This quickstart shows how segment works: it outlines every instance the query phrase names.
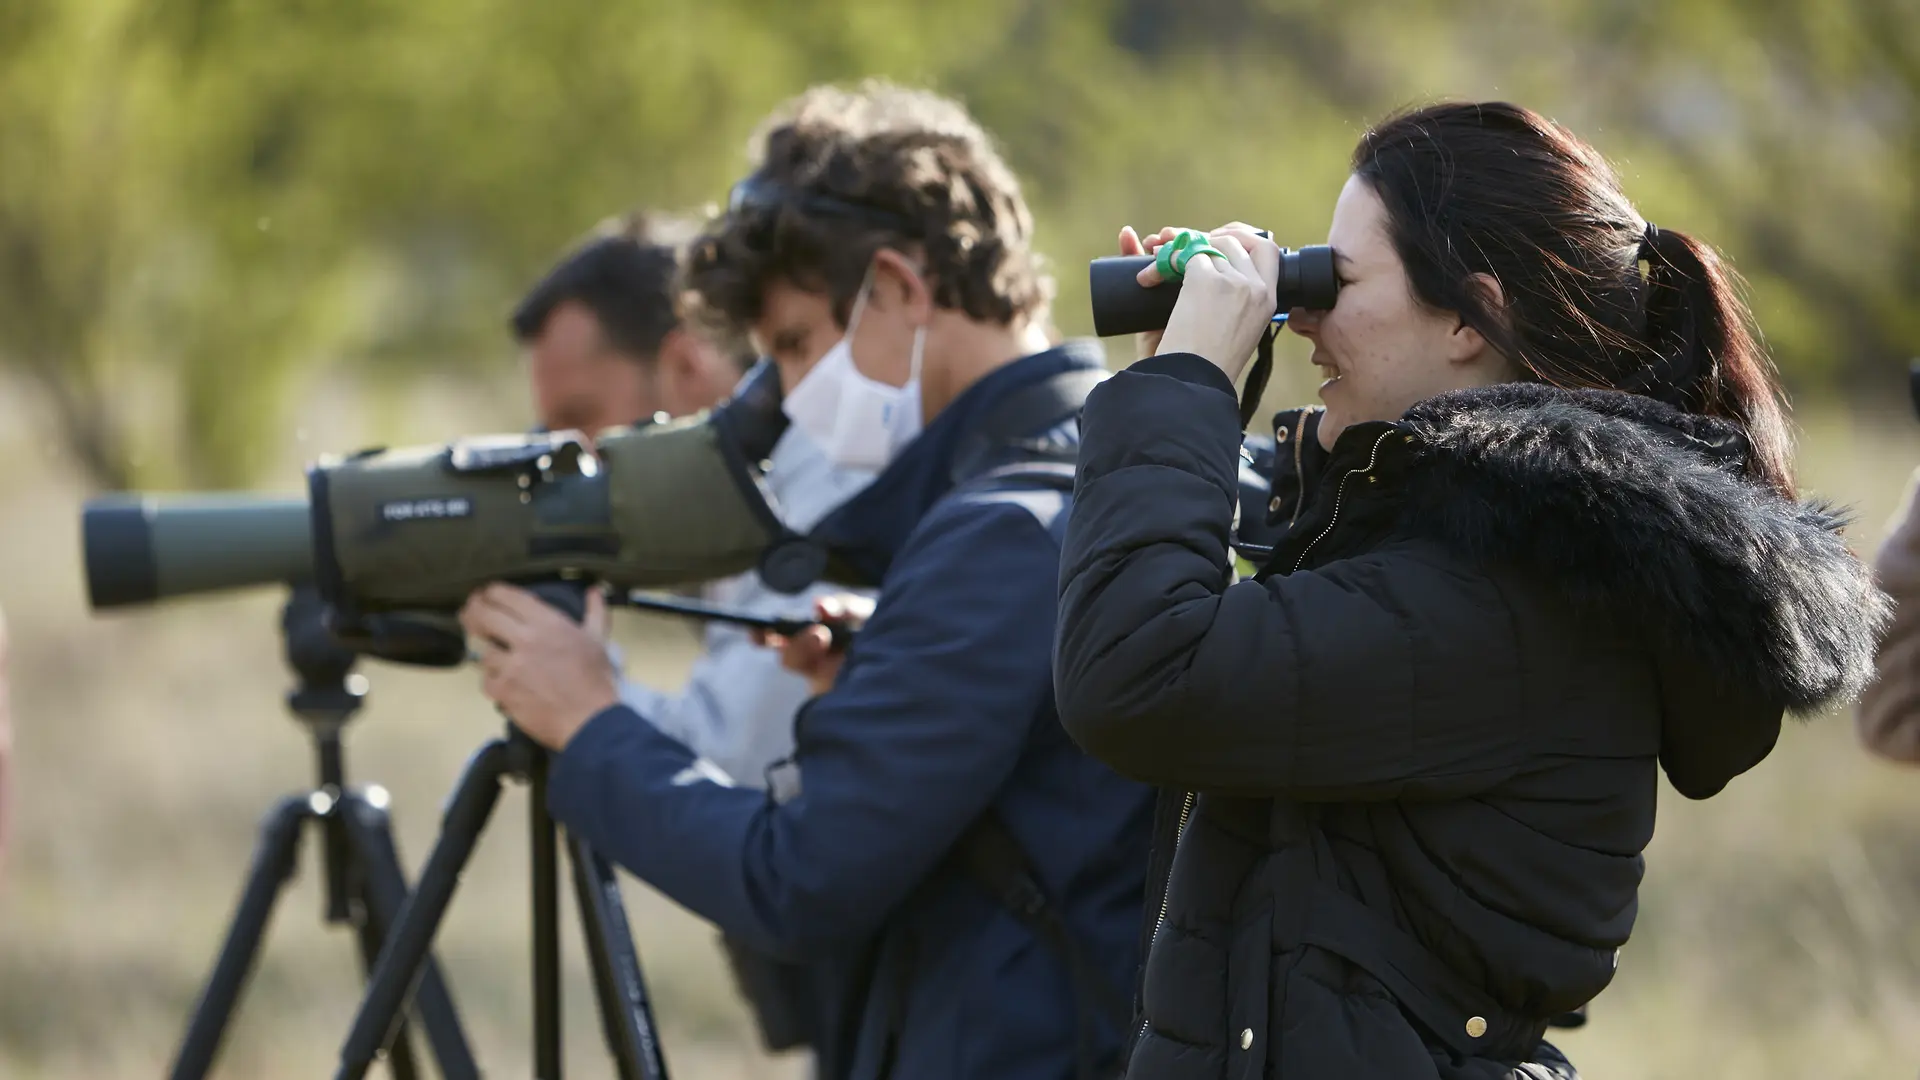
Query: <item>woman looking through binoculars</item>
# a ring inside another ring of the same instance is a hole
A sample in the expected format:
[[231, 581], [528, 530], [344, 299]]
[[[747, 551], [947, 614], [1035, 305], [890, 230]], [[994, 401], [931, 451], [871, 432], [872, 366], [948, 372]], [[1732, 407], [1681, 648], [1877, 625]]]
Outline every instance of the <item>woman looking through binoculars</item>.
[[[1389, 119], [1360, 140], [1328, 234], [1341, 284], [1330, 310], [1292, 312], [1288, 325], [1312, 344], [1325, 407], [1280, 413], [1272, 519], [1286, 530], [1253, 580], [1230, 581], [1241, 432], [1233, 385], [1273, 315], [1279, 249], [1242, 224], [1215, 230], [1188, 263], [1171, 321], [1140, 362], [1096, 389], [1086, 404], [1075, 508], [1064, 547], [1055, 673], [1061, 716], [1077, 742], [1120, 772], [1163, 788], [1147, 904], [1149, 952], [1128, 1076], [1571, 1077], [1574, 1069], [1543, 1037], [1549, 1018], [1587, 1002], [1608, 984], [1633, 921], [1660, 768], [1685, 796], [1707, 798], [1772, 751], [1784, 711], [1814, 712], [1865, 683], [1885, 603], [1824, 508], [1795, 501], [1780, 390], [1726, 272], [1706, 244], [1646, 222], [1593, 148], [1533, 111], [1497, 103], [1440, 105]], [[1122, 254], [1153, 253], [1175, 235], [1125, 231]]]

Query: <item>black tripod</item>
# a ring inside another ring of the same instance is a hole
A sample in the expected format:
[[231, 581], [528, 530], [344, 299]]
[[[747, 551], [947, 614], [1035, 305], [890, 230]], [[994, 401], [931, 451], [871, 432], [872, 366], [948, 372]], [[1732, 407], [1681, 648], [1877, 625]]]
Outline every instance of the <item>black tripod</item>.
[[[313, 791], [286, 796], [264, 819], [247, 881], [218, 959], [197, 1003], [172, 1069], [172, 1080], [198, 1080], [210, 1070], [261, 943], [276, 900], [294, 871], [304, 824], [317, 822], [322, 832], [326, 923], [354, 927], [364, 967], [371, 973], [384, 937], [402, 908], [407, 889], [388, 822], [386, 791], [374, 786], [359, 792], [345, 787], [341, 731], [363, 703], [364, 691], [351, 673], [357, 657], [326, 634], [319, 602], [309, 589], [296, 589], [282, 613], [286, 658], [299, 680], [287, 703], [315, 740], [318, 781]], [[433, 962], [428, 960], [416, 1003], [416, 1017], [424, 1027], [442, 1075], [450, 1080], [477, 1080], [478, 1074], [452, 1001]], [[394, 1080], [413, 1080], [420, 1075], [404, 1030], [397, 1038], [390, 1063]]]
[[[534, 1075], [538, 1080], [560, 1080], [561, 1062], [557, 836], [546, 802], [547, 752], [509, 723], [505, 736], [482, 745], [466, 765], [444, 813], [442, 833], [375, 963], [367, 989], [342, 1050], [336, 1080], [360, 1080], [386, 1046], [404, 1047], [401, 1013], [417, 982], [423, 999], [432, 973], [429, 949], [460, 877], [499, 798], [504, 778], [528, 782], [531, 876]], [[580, 914], [605, 1036], [621, 1080], [665, 1080], [666, 1073], [637, 956], [612, 867], [581, 839], [569, 836], [568, 845]], [[584, 609], [584, 594], [577, 586], [557, 584], [535, 588], [542, 597], [578, 620]]]

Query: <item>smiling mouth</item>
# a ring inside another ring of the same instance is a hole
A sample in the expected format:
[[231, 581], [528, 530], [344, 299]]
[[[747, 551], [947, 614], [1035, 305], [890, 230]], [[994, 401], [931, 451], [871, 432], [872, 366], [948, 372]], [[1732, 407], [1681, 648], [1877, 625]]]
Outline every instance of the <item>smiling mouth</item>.
[[1320, 368], [1325, 377], [1319, 388], [1322, 391], [1340, 381], [1342, 377], [1341, 373], [1337, 366], [1330, 361], [1325, 360], [1316, 355], [1310, 360], [1316, 367]]

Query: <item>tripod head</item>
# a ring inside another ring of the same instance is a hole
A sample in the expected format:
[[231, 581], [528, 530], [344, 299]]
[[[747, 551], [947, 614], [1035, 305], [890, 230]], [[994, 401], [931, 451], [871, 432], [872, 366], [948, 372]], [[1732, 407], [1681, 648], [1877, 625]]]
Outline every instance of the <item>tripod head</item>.
[[338, 640], [327, 626], [327, 607], [312, 585], [294, 585], [281, 612], [281, 629], [285, 659], [298, 680], [286, 699], [290, 710], [315, 730], [316, 735], [334, 735], [360, 707], [366, 692], [366, 679], [353, 671], [359, 654]]

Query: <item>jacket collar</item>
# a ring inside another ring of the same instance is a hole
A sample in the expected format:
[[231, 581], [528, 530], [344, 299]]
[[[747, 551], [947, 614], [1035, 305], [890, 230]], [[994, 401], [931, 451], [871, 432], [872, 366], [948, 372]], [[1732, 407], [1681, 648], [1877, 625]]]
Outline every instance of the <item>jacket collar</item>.
[[1400, 422], [1358, 424], [1342, 432], [1318, 477], [1307, 481], [1304, 508], [1262, 572], [1262, 577], [1373, 549], [1394, 536], [1433, 542], [1472, 566], [1508, 568], [1559, 592], [1574, 610], [1623, 612], [1657, 665], [1663, 702], [1661, 761], [1678, 790], [1698, 798], [1715, 791], [1771, 749], [1782, 708], [1806, 714], [1856, 696], [1872, 676], [1875, 646], [1891, 605], [1840, 536], [1846, 518], [1823, 502], [1794, 502], [1743, 475], [1748, 443], [1737, 428], [1635, 395], [1524, 384], [1454, 392], [1417, 404]]
[[1888, 602], [1840, 536], [1847, 516], [1822, 502], [1794, 502], [1743, 475], [1748, 446], [1742, 432], [1723, 420], [1688, 414], [1640, 395], [1513, 384], [1453, 392], [1418, 403], [1400, 421], [1357, 424], [1341, 433], [1317, 481], [1310, 481], [1304, 510], [1262, 575], [1313, 565], [1377, 542], [1383, 532], [1432, 540], [1477, 564], [1514, 566], [1558, 587], [1579, 605], [1628, 605], [1658, 652], [1688, 656], [1789, 708], [1805, 712], [1857, 694], [1871, 676], [1876, 637], [1888, 614]]

